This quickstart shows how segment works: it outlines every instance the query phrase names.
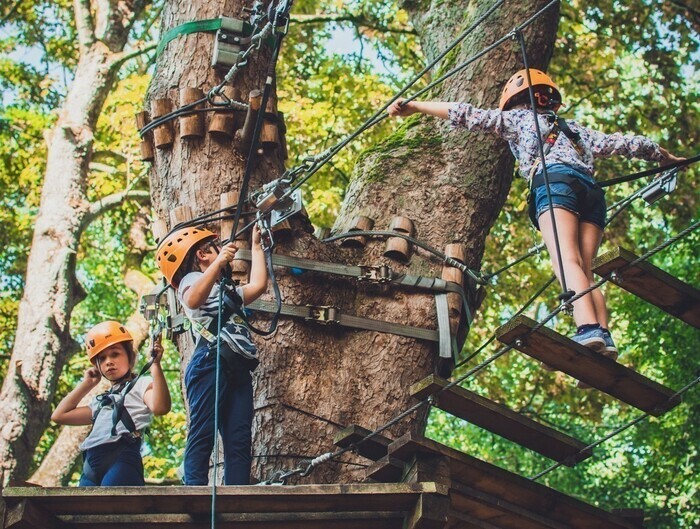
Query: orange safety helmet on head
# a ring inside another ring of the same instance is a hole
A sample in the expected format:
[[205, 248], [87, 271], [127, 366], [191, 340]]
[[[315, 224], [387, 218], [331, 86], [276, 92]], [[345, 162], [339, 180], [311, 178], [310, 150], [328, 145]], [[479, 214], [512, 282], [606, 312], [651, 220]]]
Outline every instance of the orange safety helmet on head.
[[[123, 325], [116, 321], [105, 321], [93, 327], [86, 335], [86, 347], [89, 360], [94, 366], [96, 363], [96, 356], [108, 347], [121, 342], [133, 342], [133, 338]], [[132, 365], [134, 361], [133, 347], [126, 347]]]
[[[512, 76], [505, 85], [500, 98], [499, 105], [499, 110], [507, 110], [511, 107], [509, 104], [514, 97], [528, 89], [527, 71], [523, 69]], [[533, 89], [540, 87], [549, 87], [547, 96], [561, 104], [561, 95], [557, 86], [548, 75], [541, 71], [530, 67], [529, 71]]]
[[175, 279], [178, 271], [183, 264], [189, 251], [198, 243], [207, 239], [215, 239], [216, 235], [212, 232], [203, 228], [191, 227], [176, 230], [159, 245], [156, 256], [156, 261], [159, 268], [167, 280], [173, 287], [177, 288], [179, 282]]

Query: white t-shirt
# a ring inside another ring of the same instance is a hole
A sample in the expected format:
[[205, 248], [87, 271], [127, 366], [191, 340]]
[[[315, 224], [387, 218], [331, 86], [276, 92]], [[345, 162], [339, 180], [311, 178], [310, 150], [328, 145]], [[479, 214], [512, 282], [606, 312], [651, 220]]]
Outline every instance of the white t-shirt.
[[[142, 432], [150, 423], [153, 416], [150, 410], [144, 402], [143, 397], [145, 392], [152, 381], [151, 376], [142, 376], [136, 382], [134, 386], [125, 398], [125, 408], [131, 416], [137, 431]], [[121, 435], [128, 432], [122, 421], [118, 422], [116, 431], [117, 435], [112, 437], [112, 405], [101, 410], [96, 419], [90, 433], [80, 447], [83, 451], [93, 447], [118, 441]], [[93, 417], [100, 404], [94, 397], [89, 404]]]
[[[201, 272], [191, 272], [184, 276], [178, 287], [178, 297], [188, 318], [200, 324], [206, 328], [218, 317], [218, 309], [219, 283], [214, 284], [205, 302], [198, 309], [190, 309], [184, 302], [182, 294], [196, 282], [204, 274]], [[251, 338], [250, 331], [241, 317], [234, 313], [225, 323], [221, 333], [222, 340], [228, 344], [231, 349], [246, 358], [252, 360], [257, 360], [257, 349]], [[237, 294], [243, 299], [243, 293], [241, 287], [236, 287]], [[200, 334], [193, 328], [194, 335], [200, 340]]]

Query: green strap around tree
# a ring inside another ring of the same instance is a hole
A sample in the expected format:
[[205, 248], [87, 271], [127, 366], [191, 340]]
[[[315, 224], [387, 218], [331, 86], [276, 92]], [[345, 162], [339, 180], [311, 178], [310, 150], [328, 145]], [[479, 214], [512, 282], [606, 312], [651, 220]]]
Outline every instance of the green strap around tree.
[[[180, 36], [188, 35], [193, 33], [206, 32], [217, 32], [222, 26], [222, 17], [214, 19], [207, 19], [187, 22], [166, 31], [158, 45], [156, 52], [156, 58], [158, 58], [167, 45], [173, 40]], [[254, 27], [250, 24], [244, 21], [243, 25], [244, 31], [244, 35], [248, 36], [252, 34]]]

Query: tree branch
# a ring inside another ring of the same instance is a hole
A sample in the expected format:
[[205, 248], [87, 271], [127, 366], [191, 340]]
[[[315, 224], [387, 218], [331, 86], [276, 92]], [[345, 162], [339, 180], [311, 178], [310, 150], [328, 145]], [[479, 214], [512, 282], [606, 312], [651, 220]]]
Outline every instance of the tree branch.
[[89, 0], [74, 0], [74, 15], [78, 36], [78, 41], [82, 53], [95, 42], [94, 26], [90, 10], [90, 4]]
[[131, 190], [112, 194], [105, 197], [96, 202], [92, 203], [87, 213], [83, 217], [80, 227], [81, 232], [98, 217], [119, 206], [127, 199], [135, 200], [141, 203], [145, 203], [150, 200], [150, 195], [148, 191], [136, 190]]
[[337, 22], [349, 22], [359, 28], [363, 27], [380, 31], [385, 32], [407, 34], [415, 35], [416, 31], [413, 29], [387, 26], [379, 24], [375, 21], [371, 20], [363, 15], [357, 15], [349, 14], [308, 14], [310, 15], [300, 14], [292, 15], [291, 19], [294, 23], [303, 25], [307, 24], [311, 24]]
[[133, 51], [129, 53], [124, 52], [116, 54], [113, 57], [114, 61], [110, 67], [114, 71], [119, 70], [125, 63], [134, 58], [138, 57], [156, 49], [158, 44], [152, 43], [140, 49]]

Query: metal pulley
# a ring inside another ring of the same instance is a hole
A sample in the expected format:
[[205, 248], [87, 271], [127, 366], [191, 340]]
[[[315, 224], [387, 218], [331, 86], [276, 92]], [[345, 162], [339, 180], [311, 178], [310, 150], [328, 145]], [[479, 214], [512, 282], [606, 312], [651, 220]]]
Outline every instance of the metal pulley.
[[646, 190], [642, 194], [642, 198], [650, 205], [654, 203], [666, 195], [671, 193], [676, 189], [678, 169], [674, 169], [667, 172], [652, 182]]
[[257, 191], [251, 195], [251, 199], [255, 203], [258, 210], [263, 213], [270, 212], [271, 215], [270, 222], [272, 228], [290, 217], [300, 212], [303, 207], [301, 189], [296, 189], [289, 195], [290, 186], [289, 182], [279, 179], [277, 179], [263, 186], [261, 190]]

